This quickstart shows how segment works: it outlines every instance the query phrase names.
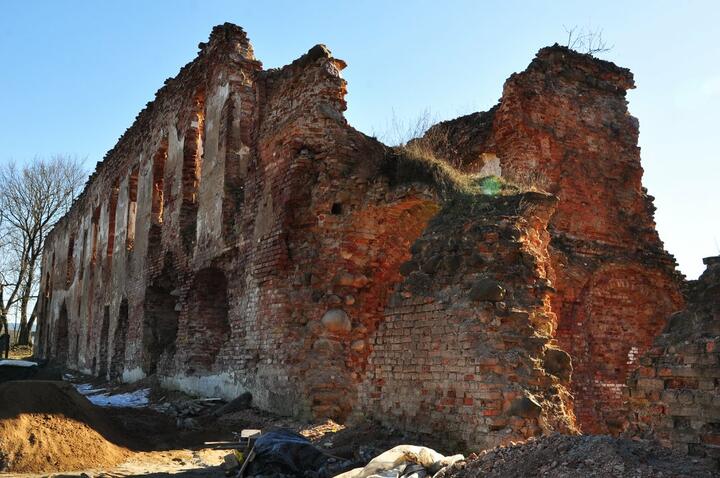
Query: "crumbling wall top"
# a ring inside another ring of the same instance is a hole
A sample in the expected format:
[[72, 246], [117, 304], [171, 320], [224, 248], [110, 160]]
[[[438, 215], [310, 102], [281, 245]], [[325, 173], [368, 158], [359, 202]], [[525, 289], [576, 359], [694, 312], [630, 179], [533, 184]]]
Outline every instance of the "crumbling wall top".
[[[564, 78], [591, 87], [616, 92], [635, 88], [634, 78], [632, 73], [629, 69], [617, 66], [615, 63], [597, 58], [589, 54], [582, 53], [557, 44], [540, 49], [526, 71], [527, 72], [537, 71], [560, 78]], [[517, 72], [511, 76], [509, 81], [518, 76]]]

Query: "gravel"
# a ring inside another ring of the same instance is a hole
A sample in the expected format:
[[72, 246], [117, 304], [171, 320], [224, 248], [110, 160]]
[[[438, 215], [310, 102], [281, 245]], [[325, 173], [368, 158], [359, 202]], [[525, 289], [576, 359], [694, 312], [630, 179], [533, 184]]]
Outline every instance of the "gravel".
[[719, 477], [720, 473], [711, 462], [686, 456], [647, 441], [636, 441], [606, 436], [571, 436], [557, 434], [514, 445], [496, 448], [470, 458], [441, 473], [437, 478], [483, 478], [536, 477], [569, 478], [581, 477], [658, 478], [662, 477], [673, 478], [690, 477], [694, 478]]

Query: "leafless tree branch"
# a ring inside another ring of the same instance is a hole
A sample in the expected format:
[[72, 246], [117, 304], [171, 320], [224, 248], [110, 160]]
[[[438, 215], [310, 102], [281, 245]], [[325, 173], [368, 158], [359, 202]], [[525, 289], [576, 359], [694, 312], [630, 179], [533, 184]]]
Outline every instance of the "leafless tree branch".
[[598, 54], [610, 51], [615, 46], [608, 46], [606, 42], [603, 38], [603, 30], [598, 28], [591, 28], [589, 27], [580, 29], [576, 26], [569, 28], [563, 25], [567, 37], [567, 41], [565, 46], [578, 52], [594, 56]]
[[28, 319], [28, 305], [36, 293], [39, 283], [38, 273], [46, 236], [55, 224], [67, 211], [84, 184], [85, 173], [79, 160], [63, 156], [56, 156], [48, 160], [36, 158], [29, 164], [19, 167], [13, 163], [0, 166], [0, 183], [3, 187], [0, 191], [0, 333], [4, 330], [8, 332], [8, 313], [13, 306], [18, 307], [20, 314], [20, 329], [17, 343], [28, 344], [35, 313]]

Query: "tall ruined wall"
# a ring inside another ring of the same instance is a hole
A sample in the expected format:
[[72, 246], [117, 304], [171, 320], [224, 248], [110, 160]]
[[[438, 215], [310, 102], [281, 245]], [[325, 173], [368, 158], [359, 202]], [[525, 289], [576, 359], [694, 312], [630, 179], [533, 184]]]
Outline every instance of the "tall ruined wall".
[[[224, 157], [227, 149], [225, 130], [230, 91], [239, 87], [237, 78], [260, 68], [241, 29], [219, 28], [213, 31], [210, 45], [203, 44], [198, 59], [184, 67], [176, 78], [170, 79], [100, 164], [71, 210], [48, 237], [43, 269], [41, 310], [43, 315], [38, 352], [45, 356], [63, 357], [69, 366], [91, 373], [131, 379], [165, 366], [175, 348], [181, 307], [190, 284], [181, 284], [190, 269], [203, 267], [195, 264], [193, 254], [199, 237], [203, 247], [221, 247], [205, 241], [213, 216], [219, 213], [217, 199], [207, 192], [222, 190]], [[210, 200], [199, 201], [202, 195]]]
[[642, 436], [653, 436], [666, 446], [672, 447], [694, 456], [712, 457], [720, 468], [720, 256], [704, 259], [707, 269], [699, 279], [690, 283], [687, 308], [671, 316], [666, 329], [654, 342], [652, 348], [640, 358], [640, 368], [631, 377], [627, 396], [631, 425], [628, 432]]
[[[653, 228], [651, 204], [641, 188], [636, 124], [625, 109], [624, 90], [632, 84], [628, 71], [557, 47], [542, 50], [526, 72], [511, 77], [497, 108], [432, 127], [434, 151], [459, 167], [460, 172], [422, 148], [391, 149], [351, 128], [344, 119], [346, 85], [340, 74], [345, 65], [320, 44], [284, 68], [263, 70], [241, 28], [228, 24], [216, 27], [198, 57], [166, 84], [95, 170], [82, 195], [49, 235], [44, 257], [37, 354], [93, 375], [131, 382], [155, 374], [165, 387], [229, 398], [249, 390], [260, 407], [286, 414], [347, 419], [368, 415], [395, 426], [418, 428], [470, 446], [484, 447], [555, 430], [575, 432], [575, 413], [587, 431], [615, 427], [626, 377], [670, 313], [681, 304], [672, 258], [665, 253]], [[501, 176], [522, 185], [521, 189], [487, 175]], [[521, 192], [541, 186], [553, 194]]]
[[652, 340], [662, 329], [667, 315], [682, 308], [681, 279], [675, 270], [675, 260], [665, 252], [654, 228], [652, 198], [642, 186], [637, 121], [627, 112], [626, 90], [635, 86], [630, 71], [559, 46], [542, 49], [524, 72], [514, 74], [507, 80], [500, 103], [488, 112], [477, 113], [439, 124], [429, 130], [424, 141], [440, 155], [464, 170], [492, 172], [516, 183], [538, 187], [558, 196], [558, 207], [550, 222], [551, 235], [550, 253], [554, 271], [553, 311], [558, 315], [557, 342], [572, 355], [574, 368], [572, 384], [577, 418], [585, 432], [619, 432], [624, 425], [623, 392], [629, 373], [638, 366], [638, 357], [649, 348]]
[[[396, 415], [365, 395], [383, 373], [378, 356], [394, 334], [385, 325], [397, 315], [404, 289], [417, 275], [407, 269], [408, 260], [419, 261], [417, 246], [438, 234], [436, 248], [460, 240], [465, 227], [476, 227], [459, 249], [435, 250], [431, 259], [457, 269], [425, 294], [425, 300], [465, 288], [481, 276], [504, 281], [510, 302], [458, 299], [426, 332], [441, 342], [440, 327], [454, 328], [472, 347], [485, 340], [499, 340], [492, 352], [456, 350], [467, 358], [454, 374], [462, 374], [462, 387], [428, 382], [426, 390], [443, 394], [444, 403], [460, 392], [465, 414], [484, 418], [471, 421], [472, 427], [441, 426], [438, 415], [454, 420], [455, 405], [441, 405], [428, 425], [455, 440], [484, 445], [554, 429], [574, 430], [567, 390], [569, 357], [548, 342], [554, 322], [547, 296], [547, 221], [553, 200], [540, 194], [493, 199], [475, 186], [471, 195], [481, 205], [456, 218], [444, 204], [458, 193], [448, 170], [422, 158], [409, 158], [350, 128], [343, 116], [345, 84], [339, 73], [345, 65], [321, 45], [281, 69], [263, 70], [241, 29], [228, 24], [216, 28], [196, 59], [163, 87], [93, 174], [83, 194], [49, 236], [43, 266], [40, 331], [37, 352], [86, 373], [130, 382], [154, 374], [164, 386], [201, 394], [230, 398], [247, 389], [260, 407], [282, 413], [343, 419], [366, 414], [382, 418]], [[405, 365], [409, 373], [425, 361], [418, 348]], [[542, 363], [549, 347], [553, 349], [557, 378]], [[397, 398], [398, 388], [389, 385], [380, 395]], [[483, 368], [490, 355], [499, 363]], [[441, 220], [427, 226], [442, 209]], [[409, 407], [405, 419], [419, 412]]]

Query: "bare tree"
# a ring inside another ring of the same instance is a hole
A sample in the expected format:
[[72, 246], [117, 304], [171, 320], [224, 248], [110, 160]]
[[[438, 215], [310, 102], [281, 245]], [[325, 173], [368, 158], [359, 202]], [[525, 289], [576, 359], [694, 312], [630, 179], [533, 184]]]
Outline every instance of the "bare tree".
[[19, 310], [20, 318], [17, 344], [28, 345], [31, 331], [36, 317], [35, 311], [28, 317], [28, 309], [31, 302], [36, 297], [39, 283], [39, 268], [46, 236], [57, 221], [68, 211], [84, 182], [85, 173], [79, 161], [65, 156], [56, 156], [48, 160], [36, 159], [20, 168], [13, 163], [0, 166], [0, 262], [0, 334], [3, 329], [9, 333], [7, 318], [10, 310], [14, 305]]
[[594, 29], [589, 27], [578, 29], [577, 25], [570, 28], [563, 26], [567, 36], [567, 42], [565, 46], [584, 54], [593, 55], [610, 51], [615, 46], [608, 46], [606, 42], [603, 38], [603, 30], [596, 28]]

